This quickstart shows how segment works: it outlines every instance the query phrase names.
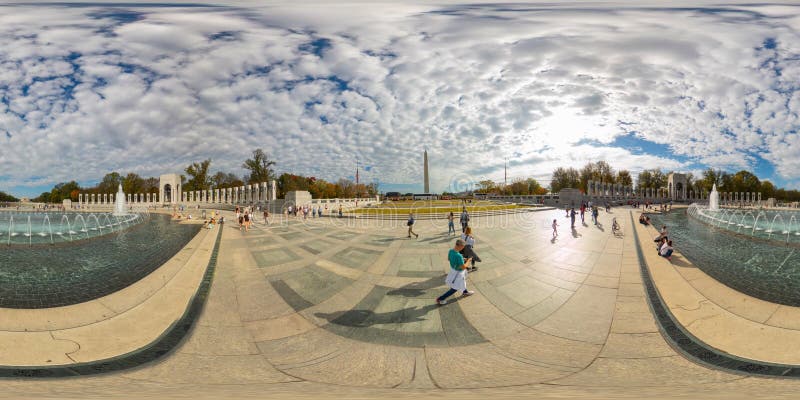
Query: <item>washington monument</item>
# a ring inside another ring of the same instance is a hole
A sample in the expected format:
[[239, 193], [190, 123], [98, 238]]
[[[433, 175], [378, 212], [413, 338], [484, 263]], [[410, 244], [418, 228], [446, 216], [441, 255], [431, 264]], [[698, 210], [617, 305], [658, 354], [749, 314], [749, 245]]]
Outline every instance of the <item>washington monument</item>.
[[430, 193], [429, 182], [428, 161], [428, 157], [426, 149], [424, 152], [424, 192], [422, 192], [426, 194]]

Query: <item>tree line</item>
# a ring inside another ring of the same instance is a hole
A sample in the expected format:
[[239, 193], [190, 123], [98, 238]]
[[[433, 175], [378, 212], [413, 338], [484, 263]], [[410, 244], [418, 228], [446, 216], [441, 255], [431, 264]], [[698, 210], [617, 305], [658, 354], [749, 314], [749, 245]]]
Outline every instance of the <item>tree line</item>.
[[[502, 195], [542, 195], [547, 193], [547, 189], [541, 186], [537, 180], [533, 178], [513, 178], [510, 185], [502, 185], [491, 180], [483, 180], [477, 183], [476, 193], [480, 193]], [[443, 195], [449, 195], [446, 191]]]
[[[639, 189], [666, 189], [668, 185], [668, 175], [674, 171], [665, 172], [658, 168], [643, 170], [637, 174], [635, 187], [629, 170], [616, 171], [605, 161], [590, 162], [580, 169], [572, 167], [559, 167], [553, 172], [550, 187], [551, 193], [556, 193], [565, 188], [576, 188], [586, 193], [589, 180], [600, 181], [610, 184], [620, 184], [624, 186], [632, 186]], [[761, 180], [752, 172], [744, 170], [732, 173], [718, 169], [709, 168], [697, 177], [690, 173], [686, 174], [687, 180], [687, 192], [692, 191], [696, 193], [710, 192], [715, 183], [719, 192], [762, 192], [762, 199], [775, 198], [780, 201], [800, 201], [800, 191], [778, 188], [768, 180]]]
[[[377, 184], [357, 184], [347, 179], [341, 179], [334, 184], [321, 179], [286, 173], [277, 176], [274, 167], [276, 163], [261, 149], [256, 149], [250, 158], [245, 160], [241, 167], [249, 172], [242, 177], [230, 172], [219, 171], [211, 173], [211, 159], [194, 162], [186, 167], [181, 177], [182, 192], [223, 188], [238, 187], [248, 184], [262, 183], [276, 180], [277, 198], [283, 198], [288, 191], [299, 190], [308, 190], [314, 198], [350, 198], [358, 196], [375, 196], [378, 192]], [[77, 202], [80, 193], [93, 194], [116, 193], [121, 183], [124, 192], [130, 194], [159, 194], [159, 178], [153, 177], [144, 178], [135, 173], [121, 174], [117, 172], [112, 172], [105, 175], [97, 185], [89, 187], [81, 187], [75, 180], [56, 184], [50, 191], [43, 193], [31, 201], [40, 202], [59, 203], [67, 199]], [[9, 200], [3, 200], [5, 193], [0, 192], [0, 201], [19, 201], [11, 196]]]
[[19, 200], [13, 196], [1, 191], [0, 192], [0, 202], [16, 202]]

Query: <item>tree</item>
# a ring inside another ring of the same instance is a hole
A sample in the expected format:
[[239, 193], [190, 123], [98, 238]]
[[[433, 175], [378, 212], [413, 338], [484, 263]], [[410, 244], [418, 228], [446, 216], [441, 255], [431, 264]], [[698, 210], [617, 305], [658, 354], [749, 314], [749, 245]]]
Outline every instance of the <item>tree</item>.
[[187, 167], [185, 171], [191, 178], [183, 185], [184, 191], [205, 190], [209, 189], [211, 185], [211, 181], [209, 175], [209, 167], [212, 159], [206, 159], [199, 163], [195, 162]]
[[341, 198], [351, 198], [355, 196], [355, 185], [352, 181], [343, 178], [336, 182], [337, 188], [337, 193], [336, 197]]
[[269, 159], [268, 155], [264, 153], [262, 149], [258, 148], [253, 153], [253, 158], [246, 160], [241, 167], [250, 171], [247, 181], [251, 184], [256, 183], [268, 182], [276, 178], [274, 171], [271, 167], [276, 163]]
[[511, 184], [507, 185], [505, 194], [510, 195], [528, 195], [530, 192], [528, 184], [525, 179], [521, 178], [513, 178]]
[[122, 184], [124, 193], [132, 194], [137, 193], [145, 193], [145, 180], [135, 173], [129, 173], [123, 180]]
[[482, 193], [493, 193], [496, 191], [497, 187], [496, 183], [494, 181], [490, 180], [482, 180], [477, 183], [478, 187], [477, 191], [475, 192]]
[[211, 179], [213, 187], [236, 187], [243, 186], [244, 182], [236, 175], [232, 173], [226, 173], [219, 170]]
[[1, 191], [0, 192], [0, 201], [7, 202], [16, 202], [19, 200], [13, 196]]
[[371, 183], [366, 185], [366, 192], [369, 197], [374, 197], [379, 194], [378, 184], [377, 182], [373, 182]]
[[775, 196], [776, 189], [774, 185], [769, 181], [765, 180], [761, 182], [760, 189], [759, 191], [762, 193], [762, 199], [765, 200], [772, 197], [774, 198]]
[[578, 188], [584, 192], [588, 189], [588, 180], [599, 181], [609, 184], [615, 183], [615, 177], [613, 169], [606, 161], [599, 161], [595, 163], [589, 162], [580, 170], [580, 182]]
[[699, 185], [698, 189], [701, 189], [701, 191], [710, 192], [716, 183], [717, 189], [722, 189], [725, 180], [728, 180], [724, 177], [728, 174], [720, 170], [716, 170], [716, 172], [713, 168], [709, 168], [703, 172], [702, 179], [699, 180]]
[[156, 194], [159, 193], [159, 189], [160, 181], [159, 179], [154, 177], [149, 177], [151, 178], [144, 179], [143, 188], [143, 192], [146, 193]]
[[629, 171], [625, 170], [621, 170], [617, 172], [617, 175], [615, 179], [615, 183], [625, 186], [632, 186], [633, 182], [632, 177]]
[[96, 192], [101, 194], [106, 193], [115, 193], [118, 191], [118, 187], [122, 182], [122, 178], [120, 174], [116, 172], [112, 172], [105, 175], [100, 183], [96, 186]]
[[737, 192], [756, 192], [760, 188], [761, 184], [760, 180], [752, 173], [748, 171], [742, 170], [733, 175], [731, 178], [732, 185], [733, 185], [732, 191]]
[[568, 188], [578, 188], [580, 184], [580, 174], [576, 169], [571, 167], [567, 168], [559, 167], [553, 173], [551, 183], [551, 193], [558, 193], [561, 189]]
[[642, 189], [648, 188], [653, 189], [666, 188], [668, 180], [667, 175], [663, 173], [660, 169], [650, 169], [648, 170], [644, 170], [639, 173], [637, 177], [637, 186]]

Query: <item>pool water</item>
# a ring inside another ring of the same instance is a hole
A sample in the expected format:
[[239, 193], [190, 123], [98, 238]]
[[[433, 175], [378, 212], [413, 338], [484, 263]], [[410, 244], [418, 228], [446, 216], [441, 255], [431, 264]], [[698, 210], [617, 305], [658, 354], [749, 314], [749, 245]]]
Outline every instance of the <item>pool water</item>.
[[29, 246], [25, 245], [0, 245], [0, 307], [13, 308], [41, 308], [62, 306], [84, 302], [110, 294], [128, 286], [143, 278], [162, 265], [184, 247], [201, 230], [199, 225], [180, 224], [170, 221], [169, 216], [155, 214], [142, 219], [141, 223], [120, 231], [86, 240]]
[[777, 241], [772, 241], [736, 234], [727, 229], [714, 227], [688, 216], [685, 210], [676, 210], [663, 215], [654, 214], [650, 215], [655, 227], [666, 225], [675, 248], [697, 267], [718, 281], [742, 293], [771, 302], [793, 306], [800, 306], [800, 248]]

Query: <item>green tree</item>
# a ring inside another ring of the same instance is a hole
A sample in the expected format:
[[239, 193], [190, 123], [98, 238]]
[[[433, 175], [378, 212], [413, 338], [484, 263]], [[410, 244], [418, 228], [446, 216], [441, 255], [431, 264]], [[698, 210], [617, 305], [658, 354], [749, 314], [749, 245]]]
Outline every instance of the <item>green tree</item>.
[[186, 174], [190, 177], [187, 182], [183, 185], [184, 191], [205, 190], [209, 189], [211, 186], [211, 180], [209, 174], [209, 170], [211, 159], [207, 159], [200, 162], [194, 162], [185, 169]]
[[773, 198], [775, 197], [776, 187], [770, 181], [766, 180], [765, 180], [761, 182], [761, 183], [759, 191], [762, 193], [762, 199], [765, 200], [772, 197]]
[[249, 177], [247, 178], [248, 184], [257, 183], [268, 182], [275, 179], [275, 172], [271, 167], [276, 163], [269, 159], [268, 155], [264, 153], [261, 148], [254, 150], [252, 159], [248, 159], [243, 163], [242, 167], [250, 171]]
[[559, 167], [553, 173], [551, 181], [550, 189], [552, 193], [558, 193], [561, 189], [568, 188], [579, 188], [580, 182], [580, 173], [576, 169], [571, 167], [567, 168]]
[[656, 189], [665, 188], [667, 185], [667, 174], [665, 174], [659, 169], [650, 169], [648, 170], [644, 170], [639, 173], [637, 177], [637, 187], [642, 189], [647, 188]]
[[732, 191], [739, 192], [755, 192], [759, 190], [761, 183], [757, 176], [750, 172], [745, 170], [741, 170], [733, 175], [731, 178], [732, 186], [733, 184]]
[[105, 175], [100, 183], [96, 186], [96, 193], [102, 194], [115, 193], [118, 191], [118, 186], [123, 182], [122, 176], [116, 172], [112, 172]]
[[145, 189], [145, 180], [136, 173], [130, 173], [125, 176], [122, 183], [123, 187], [123, 192], [128, 194], [147, 193]]
[[615, 183], [625, 186], [632, 186], [633, 184], [633, 180], [631, 175], [629, 171], [627, 170], [621, 170], [617, 172], [617, 175], [615, 179]]
[[4, 192], [0, 191], [0, 201], [5, 202], [15, 202], [19, 201], [17, 198], [11, 195]]

